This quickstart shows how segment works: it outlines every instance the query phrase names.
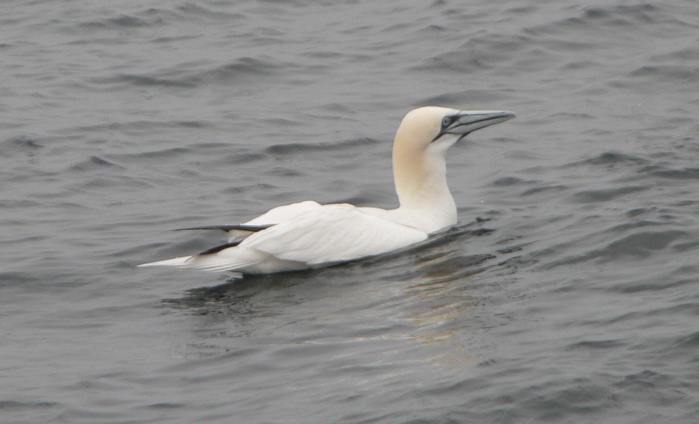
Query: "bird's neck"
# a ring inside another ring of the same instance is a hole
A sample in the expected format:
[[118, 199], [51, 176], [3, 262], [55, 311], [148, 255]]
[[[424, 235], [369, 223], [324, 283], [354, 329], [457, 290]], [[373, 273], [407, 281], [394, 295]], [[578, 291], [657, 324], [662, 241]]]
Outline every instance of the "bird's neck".
[[396, 211], [408, 224], [426, 232], [431, 233], [456, 223], [457, 219], [457, 213], [455, 203], [447, 185], [445, 160], [442, 152], [416, 151], [404, 146], [395, 146], [393, 152], [394, 181], [400, 204]]

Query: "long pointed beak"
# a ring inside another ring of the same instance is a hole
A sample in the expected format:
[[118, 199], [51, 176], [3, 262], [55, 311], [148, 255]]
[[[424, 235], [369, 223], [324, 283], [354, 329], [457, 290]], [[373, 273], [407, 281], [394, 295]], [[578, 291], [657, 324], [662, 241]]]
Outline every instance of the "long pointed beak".
[[459, 113], [445, 117], [440, 133], [432, 140], [435, 141], [445, 134], [460, 135], [459, 140], [474, 131], [496, 124], [506, 121], [515, 117], [514, 113], [507, 111], [460, 111]]

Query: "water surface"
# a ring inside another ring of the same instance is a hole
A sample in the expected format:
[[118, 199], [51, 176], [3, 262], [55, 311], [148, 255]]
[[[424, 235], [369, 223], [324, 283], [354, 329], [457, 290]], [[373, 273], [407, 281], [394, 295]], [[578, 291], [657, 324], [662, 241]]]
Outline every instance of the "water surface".
[[[322, 2], [294, 1], [95, 2], [9, 2], [1, 21], [0, 150], [1, 293], [0, 410], [6, 423], [232, 423], [603, 423], [692, 423], [699, 412], [699, 277], [699, 188], [699, 90], [699, 10], [692, 1], [506, 2]], [[277, 205], [308, 199], [396, 207], [390, 171], [390, 142], [401, 118], [411, 108], [429, 104], [468, 109], [502, 109], [516, 111], [518, 119], [469, 135], [448, 157], [450, 186], [459, 208], [459, 224], [422, 246], [395, 254], [322, 270], [232, 280], [226, 275], [134, 267], [138, 263], [201, 251], [223, 240], [217, 232], [172, 233], [175, 228], [245, 221]]]

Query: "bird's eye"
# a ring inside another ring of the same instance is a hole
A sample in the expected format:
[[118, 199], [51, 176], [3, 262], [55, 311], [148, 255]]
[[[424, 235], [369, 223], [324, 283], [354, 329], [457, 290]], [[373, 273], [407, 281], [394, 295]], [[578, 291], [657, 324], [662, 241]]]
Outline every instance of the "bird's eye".
[[445, 128], [449, 126], [453, 121], [453, 118], [448, 116], [446, 117], [444, 117], [442, 121], [442, 127]]

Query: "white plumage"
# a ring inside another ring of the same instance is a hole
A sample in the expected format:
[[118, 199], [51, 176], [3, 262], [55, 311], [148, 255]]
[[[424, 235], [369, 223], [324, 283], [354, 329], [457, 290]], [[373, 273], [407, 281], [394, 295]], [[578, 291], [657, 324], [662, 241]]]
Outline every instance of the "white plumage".
[[456, 223], [456, 207], [447, 185], [444, 155], [447, 149], [470, 132], [513, 118], [514, 113], [502, 111], [466, 111], [437, 107], [423, 107], [409, 112], [399, 127], [394, 141], [393, 154], [394, 181], [400, 204], [398, 208], [390, 210], [341, 204], [322, 205], [313, 201], [306, 201], [278, 207], [241, 225], [203, 228], [220, 228], [228, 231], [228, 244], [195, 255], [144, 264], [139, 266], [171, 266], [202, 269], [212, 271], [235, 271], [251, 274], [270, 273], [319, 267], [335, 264], [393, 251], [423, 241], [432, 233]]

